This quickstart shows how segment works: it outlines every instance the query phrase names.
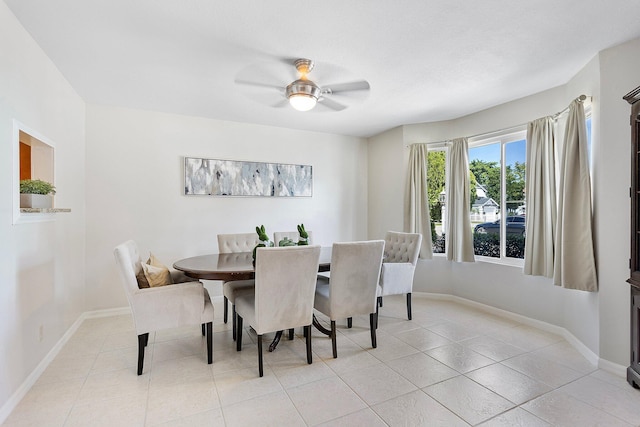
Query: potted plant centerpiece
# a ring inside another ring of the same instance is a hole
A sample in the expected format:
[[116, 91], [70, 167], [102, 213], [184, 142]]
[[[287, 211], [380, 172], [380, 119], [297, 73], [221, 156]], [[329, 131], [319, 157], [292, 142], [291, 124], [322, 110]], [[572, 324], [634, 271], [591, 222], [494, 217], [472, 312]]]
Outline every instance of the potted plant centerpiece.
[[34, 180], [30, 179], [20, 180], [20, 208], [53, 208], [53, 196], [56, 192], [55, 188], [51, 183], [37, 179]]

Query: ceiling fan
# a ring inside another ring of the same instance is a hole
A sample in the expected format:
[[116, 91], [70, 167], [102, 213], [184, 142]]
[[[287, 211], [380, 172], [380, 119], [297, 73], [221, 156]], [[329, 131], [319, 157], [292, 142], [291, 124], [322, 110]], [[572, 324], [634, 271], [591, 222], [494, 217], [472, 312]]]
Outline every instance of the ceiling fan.
[[365, 80], [321, 86], [308, 78], [308, 74], [312, 71], [314, 64], [313, 60], [302, 58], [294, 60], [293, 64], [299, 74], [299, 78], [284, 87], [241, 80], [236, 80], [236, 83], [254, 86], [274, 88], [278, 89], [292, 107], [299, 111], [308, 111], [314, 108], [318, 102], [332, 110], [339, 111], [345, 109], [347, 106], [331, 98], [332, 94], [345, 95], [349, 92], [358, 91], [368, 91], [370, 87], [369, 83]]

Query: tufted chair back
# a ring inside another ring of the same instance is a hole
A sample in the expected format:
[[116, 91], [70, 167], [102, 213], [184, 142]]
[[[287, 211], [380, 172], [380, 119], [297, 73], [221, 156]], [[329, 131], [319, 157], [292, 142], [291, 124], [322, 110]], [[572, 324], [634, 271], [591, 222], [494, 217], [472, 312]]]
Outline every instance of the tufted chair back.
[[226, 234], [217, 234], [219, 253], [229, 253], [248, 252], [252, 252], [254, 248], [260, 241], [257, 233], [253, 232], [254, 233]]
[[406, 294], [407, 302], [407, 311], [408, 319], [411, 320], [411, 297], [414, 274], [419, 254], [422, 241], [422, 235], [418, 233], [407, 233], [388, 231], [385, 240], [385, 257], [383, 261], [380, 278], [380, 284], [378, 288], [378, 303], [382, 308], [382, 297], [389, 295]]
[[410, 263], [415, 266], [419, 255], [422, 239], [422, 235], [417, 233], [407, 233], [390, 231], [386, 233], [385, 242], [385, 255], [384, 262], [395, 263]]

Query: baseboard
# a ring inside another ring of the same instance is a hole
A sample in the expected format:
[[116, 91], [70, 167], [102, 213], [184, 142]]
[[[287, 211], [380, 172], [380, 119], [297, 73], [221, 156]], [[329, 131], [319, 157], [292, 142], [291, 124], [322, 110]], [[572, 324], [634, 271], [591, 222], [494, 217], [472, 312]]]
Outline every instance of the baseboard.
[[26, 394], [37, 381], [42, 374], [59, 353], [60, 351], [78, 329], [85, 319], [111, 316], [127, 314], [131, 312], [129, 307], [113, 309], [100, 310], [82, 313], [47, 354], [7, 401], [0, 409], [0, 425], [4, 422]]
[[[585, 345], [577, 338], [567, 330], [563, 328], [561, 328], [563, 331], [563, 337], [579, 352], [592, 364], [599, 367], [601, 361], [600, 357]], [[626, 376], [626, 371], [624, 373]]]
[[439, 300], [448, 300], [479, 309], [483, 311], [525, 324], [533, 327], [562, 336], [570, 344], [584, 357], [591, 363], [600, 368], [621, 377], [626, 378], [626, 367], [622, 366], [601, 358], [571, 333], [567, 329], [505, 310], [450, 294], [434, 294], [423, 292], [414, 292], [414, 294], [420, 294], [432, 299]]
[[84, 319], [93, 318], [107, 317], [111, 316], [131, 314], [131, 310], [129, 306], [125, 307], [110, 309], [99, 310], [88, 312], [83, 313]]
[[608, 372], [621, 377], [626, 378], [627, 366], [620, 365], [609, 361], [604, 359], [599, 359], [598, 366], [601, 369]]

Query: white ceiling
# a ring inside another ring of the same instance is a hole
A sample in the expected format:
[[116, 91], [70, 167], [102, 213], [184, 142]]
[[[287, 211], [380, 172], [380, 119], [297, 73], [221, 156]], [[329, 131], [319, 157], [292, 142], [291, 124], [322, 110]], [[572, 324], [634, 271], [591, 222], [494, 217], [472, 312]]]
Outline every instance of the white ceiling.
[[[565, 83], [601, 50], [640, 36], [640, 2], [636, 0], [474, 0], [327, 0], [319, 1], [267, 0], [3, 0], [82, 97], [90, 103], [129, 107], [235, 121], [366, 137], [403, 124], [452, 119]], [[236, 79], [283, 87], [297, 77], [291, 61], [298, 57], [312, 58], [317, 63], [310, 76], [319, 86], [365, 79], [372, 85], [369, 93], [352, 92], [352, 97], [334, 95], [334, 99], [349, 107], [336, 113], [322, 105], [307, 113], [296, 112], [282, 102], [283, 91], [237, 84]]]

